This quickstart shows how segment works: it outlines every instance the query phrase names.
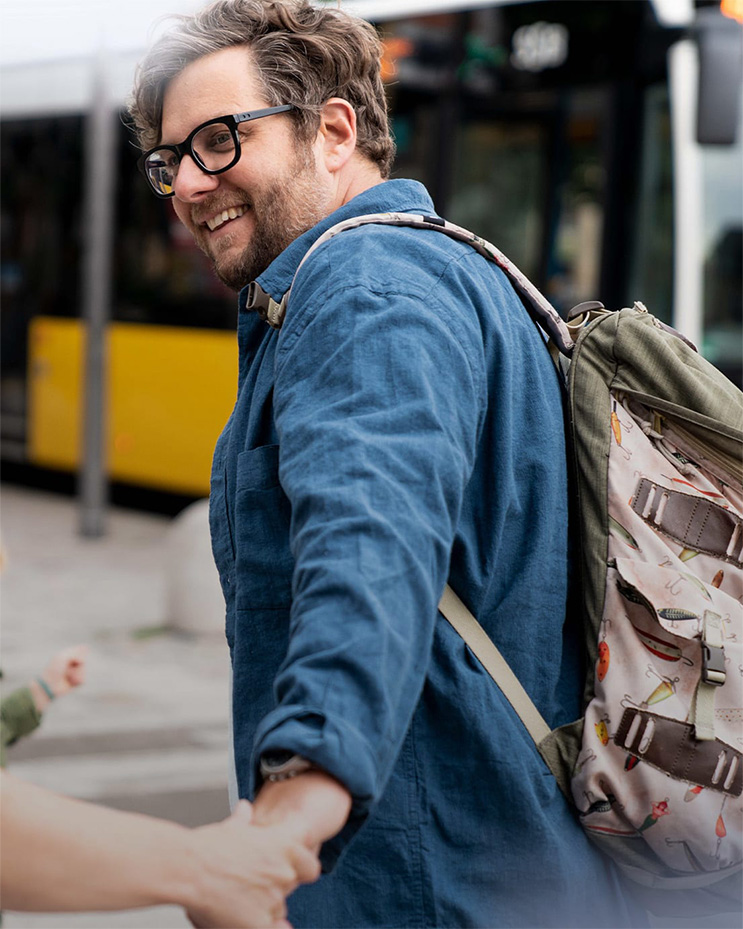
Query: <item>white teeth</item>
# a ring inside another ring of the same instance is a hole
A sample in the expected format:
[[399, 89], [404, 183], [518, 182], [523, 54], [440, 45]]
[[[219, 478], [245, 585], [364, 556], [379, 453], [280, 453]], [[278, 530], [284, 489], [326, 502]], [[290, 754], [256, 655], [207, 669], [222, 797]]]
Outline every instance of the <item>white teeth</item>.
[[232, 219], [236, 219], [244, 214], [246, 210], [246, 206], [240, 206], [238, 207], [232, 207], [213, 217], [207, 220], [206, 224], [211, 231], [213, 231], [225, 223]]

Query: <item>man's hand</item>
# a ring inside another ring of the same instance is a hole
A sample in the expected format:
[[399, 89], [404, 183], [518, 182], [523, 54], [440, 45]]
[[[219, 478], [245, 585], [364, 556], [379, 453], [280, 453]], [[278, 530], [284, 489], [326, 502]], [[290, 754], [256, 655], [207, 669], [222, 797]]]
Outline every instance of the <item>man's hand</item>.
[[318, 860], [303, 843], [294, 823], [260, 826], [255, 823], [250, 804], [241, 800], [232, 816], [220, 823], [199, 828], [192, 832], [192, 845], [202, 877], [193, 891], [193, 901], [187, 905], [188, 917], [197, 929], [212, 927], [255, 927], [259, 929], [286, 929], [286, 898], [299, 884], [312, 882], [319, 877], [320, 867]]
[[336, 835], [345, 824], [351, 809], [351, 796], [346, 788], [324, 771], [310, 770], [292, 778], [275, 782], [266, 781], [261, 788], [254, 805], [254, 822], [259, 825], [282, 823], [291, 824], [309, 847], [317, 851], [322, 843]]

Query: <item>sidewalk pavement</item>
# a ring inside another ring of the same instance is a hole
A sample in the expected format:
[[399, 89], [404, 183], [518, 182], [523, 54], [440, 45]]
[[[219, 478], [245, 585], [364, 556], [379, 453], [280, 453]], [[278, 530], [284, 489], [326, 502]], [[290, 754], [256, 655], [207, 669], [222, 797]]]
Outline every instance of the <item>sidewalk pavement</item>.
[[[124, 809], [133, 809], [195, 825], [227, 816], [229, 661], [219, 603], [205, 622], [207, 631], [197, 635], [177, 632], [177, 618], [167, 615], [174, 598], [169, 595], [169, 550], [173, 545], [173, 520], [165, 517], [111, 508], [105, 537], [93, 541], [79, 536], [77, 500], [4, 484], [0, 498], [4, 563], [2, 582], [2, 660], [5, 693], [39, 673], [56, 650], [85, 641], [90, 647], [86, 684], [49, 706], [39, 730], [9, 751], [9, 769], [21, 777], [54, 790]], [[177, 907], [112, 914], [4, 914], [5, 929], [141, 927], [170, 929], [189, 925]]]

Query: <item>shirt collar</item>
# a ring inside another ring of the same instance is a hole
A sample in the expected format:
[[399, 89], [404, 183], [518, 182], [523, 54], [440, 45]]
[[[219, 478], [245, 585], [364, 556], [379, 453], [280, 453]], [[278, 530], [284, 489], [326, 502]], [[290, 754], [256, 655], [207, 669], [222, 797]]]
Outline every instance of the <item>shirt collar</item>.
[[[344, 220], [370, 213], [397, 211], [430, 214], [434, 212], [433, 202], [424, 186], [417, 181], [397, 179], [376, 185], [364, 191], [322, 220], [316, 225], [291, 243], [256, 280], [261, 289], [278, 302], [290, 288], [296, 271], [303, 257], [317, 239], [332, 226]], [[239, 308], [241, 312], [245, 310], [248, 291], [246, 286], [239, 294]]]

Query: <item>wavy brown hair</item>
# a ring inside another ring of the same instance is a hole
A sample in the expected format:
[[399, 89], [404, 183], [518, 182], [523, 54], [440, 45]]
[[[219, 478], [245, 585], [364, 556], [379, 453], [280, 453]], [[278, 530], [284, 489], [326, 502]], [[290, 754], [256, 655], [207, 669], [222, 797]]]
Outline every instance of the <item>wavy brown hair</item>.
[[251, 52], [268, 105], [294, 104], [296, 109], [289, 114], [295, 120], [301, 139], [311, 139], [318, 130], [322, 106], [333, 96], [344, 98], [354, 107], [357, 117], [357, 148], [388, 178], [395, 150], [389, 128], [386, 100], [380, 73], [381, 44], [373, 26], [338, 9], [312, 6], [307, 0], [217, 0], [195, 14], [174, 16], [175, 26], [155, 43], [138, 66], [128, 110], [142, 150], [155, 146], [160, 139], [164, 94], [169, 82], [191, 62], [227, 47], [244, 46]]

